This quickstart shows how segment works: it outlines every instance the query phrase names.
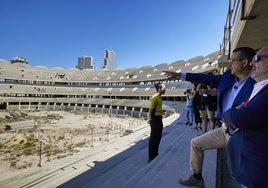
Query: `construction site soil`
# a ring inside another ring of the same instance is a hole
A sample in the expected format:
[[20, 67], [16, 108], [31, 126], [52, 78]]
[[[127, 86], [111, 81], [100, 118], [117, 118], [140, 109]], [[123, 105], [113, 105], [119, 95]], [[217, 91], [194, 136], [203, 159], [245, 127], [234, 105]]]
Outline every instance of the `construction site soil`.
[[[1, 173], [8, 171], [12, 171], [15, 173], [20, 173], [20, 171], [48, 163], [54, 160], [58, 160], [65, 158], [83, 150], [83, 148], [94, 147], [111, 141], [115, 139], [126, 135], [134, 129], [139, 129], [139, 127], [146, 125], [146, 121], [143, 119], [138, 119], [127, 116], [119, 115], [100, 114], [85, 112], [48, 111], [13, 112], [1, 111], [0, 114], [0, 165]], [[34, 125], [29, 127], [17, 127], [12, 130], [12, 126], [6, 126], [16, 122], [23, 122], [27, 120], [34, 120]]]

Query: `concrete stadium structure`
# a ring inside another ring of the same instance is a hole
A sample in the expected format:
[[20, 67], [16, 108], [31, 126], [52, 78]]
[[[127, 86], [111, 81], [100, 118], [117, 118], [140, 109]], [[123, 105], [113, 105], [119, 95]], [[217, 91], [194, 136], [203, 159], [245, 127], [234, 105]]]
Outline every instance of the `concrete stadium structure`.
[[[184, 100], [185, 95], [183, 93], [185, 89], [191, 87], [190, 83], [185, 81], [175, 82], [166, 80], [162, 73], [163, 70], [185, 71], [198, 72], [209, 72], [218, 70], [217, 61], [220, 54], [220, 50], [206, 56], [198, 56], [186, 61], [179, 61], [169, 64], [161, 64], [154, 66], [146, 66], [139, 68], [131, 68], [124, 70], [118, 70], [108, 71], [110, 70], [68, 69], [56, 68], [50, 69], [40, 66], [32, 67], [28, 64], [19, 62], [11, 63], [5, 60], [0, 60], [0, 103], [7, 109], [29, 110], [43, 108], [57, 110], [68, 108], [75, 110], [108, 112], [107, 109], [111, 109], [117, 114], [127, 114], [136, 117], [142, 117], [147, 118], [148, 114], [149, 100], [150, 96], [155, 93], [154, 82], [164, 82], [167, 86], [167, 91], [163, 98], [166, 101], [171, 101]], [[175, 111], [165, 105], [164, 109], [166, 117]]]
[[[180, 60], [170, 64], [160, 64], [154, 67], [148, 66], [123, 70], [103, 71], [91, 71], [74, 69], [66, 70], [60, 68], [48, 69], [44, 67], [32, 67], [28, 65], [19, 63], [12, 64], [5, 60], [0, 60], [0, 100], [3, 106], [8, 109], [17, 108], [58, 108], [67, 105], [74, 109], [83, 110], [88, 110], [92, 107], [103, 109], [124, 110], [128, 109], [133, 112], [146, 112], [149, 96], [154, 93], [153, 82], [164, 81], [168, 88], [163, 100], [168, 101], [184, 100], [183, 92], [190, 84], [186, 82], [174, 82], [165, 80], [162, 74], [162, 70], [220, 73], [226, 65], [231, 52], [235, 48], [243, 46], [249, 46], [257, 50], [268, 44], [268, 10], [268, 0], [230, 0], [224, 31], [222, 46], [221, 50], [206, 56], [198, 56], [186, 61]], [[176, 121], [172, 120], [165, 124], [170, 126], [165, 127], [161, 143], [160, 154], [151, 164], [146, 162], [148, 134], [141, 133], [137, 139], [129, 138], [112, 143], [108, 147], [95, 149], [93, 154], [88, 154], [79, 158], [79, 164], [67, 160], [48, 169], [32, 171], [15, 178], [11, 178], [1, 182], [1, 186], [6, 187], [99, 187], [149, 187], [159, 188], [166, 187], [170, 188], [185, 187], [177, 183], [178, 177], [185, 177], [191, 173], [188, 164], [190, 139], [198, 135], [185, 127], [182, 119], [178, 118]], [[216, 150], [206, 151], [203, 172], [206, 188], [236, 188], [240, 187], [230, 176], [230, 169], [227, 152], [224, 148]], [[172, 109], [166, 106], [164, 111], [172, 113]]]

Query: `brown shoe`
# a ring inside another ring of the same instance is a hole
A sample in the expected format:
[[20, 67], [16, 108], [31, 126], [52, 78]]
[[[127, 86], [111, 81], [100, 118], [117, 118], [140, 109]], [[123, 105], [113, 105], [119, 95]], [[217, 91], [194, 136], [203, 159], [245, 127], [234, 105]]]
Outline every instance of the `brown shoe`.
[[203, 178], [201, 179], [197, 179], [192, 175], [187, 179], [179, 179], [179, 183], [183, 185], [189, 186], [193, 186], [204, 187], [204, 182]]

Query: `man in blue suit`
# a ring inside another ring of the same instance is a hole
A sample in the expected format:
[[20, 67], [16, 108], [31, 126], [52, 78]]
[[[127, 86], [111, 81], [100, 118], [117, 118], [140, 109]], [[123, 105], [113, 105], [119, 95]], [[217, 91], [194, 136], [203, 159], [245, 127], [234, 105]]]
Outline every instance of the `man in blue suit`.
[[267, 123], [268, 101], [268, 46], [265, 46], [257, 52], [252, 61], [252, 72], [251, 77], [257, 81], [249, 98], [245, 102], [245, 103], [237, 107], [232, 108], [226, 111], [222, 115], [222, 120], [228, 127], [230, 129], [236, 130], [230, 140], [228, 145], [228, 149], [233, 171], [233, 175], [237, 180], [239, 182], [249, 188], [260, 188], [268, 187], [268, 127]]
[[[245, 101], [248, 97], [252, 91], [255, 81], [250, 77], [251, 67], [250, 63], [252, 58], [255, 54], [254, 50], [248, 47], [241, 47], [234, 50], [231, 57], [229, 64], [230, 69], [221, 75], [202, 74], [196, 73], [179, 73], [171, 71], [164, 71], [165, 75], [169, 78], [174, 79], [183, 79], [187, 81], [201, 83], [205, 84], [218, 89], [217, 98], [217, 118], [220, 119], [223, 112], [230, 108], [238, 105]], [[226, 147], [230, 136], [226, 131], [228, 129], [225, 127], [221, 127], [212, 130], [195, 138], [191, 139], [190, 158], [190, 167], [193, 173], [188, 179], [180, 179], [178, 183], [189, 186], [195, 186], [204, 187], [204, 181], [202, 175], [202, 170], [204, 155], [204, 151], [209, 149], [224, 148]]]

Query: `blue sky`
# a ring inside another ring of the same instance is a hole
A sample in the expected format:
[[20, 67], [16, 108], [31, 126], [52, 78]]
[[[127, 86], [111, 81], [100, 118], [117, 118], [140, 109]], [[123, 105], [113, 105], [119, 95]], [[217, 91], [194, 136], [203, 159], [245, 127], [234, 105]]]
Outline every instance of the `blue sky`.
[[94, 64], [97, 69], [100, 68], [104, 49], [114, 49], [117, 56], [117, 67], [123, 69], [133, 67], [138, 68], [149, 65], [153, 66], [163, 63], [171, 63], [178, 60], [186, 60], [199, 55], [207, 55], [219, 49], [220, 44], [223, 38], [224, 25], [226, 21], [228, 1], [226, 0], [117, 0], [0, 0], [0, 59], [9, 60], [17, 55], [26, 58], [31, 66], [62, 67], [66, 69], [75, 67], [79, 56], [86, 55], [94, 57]]

